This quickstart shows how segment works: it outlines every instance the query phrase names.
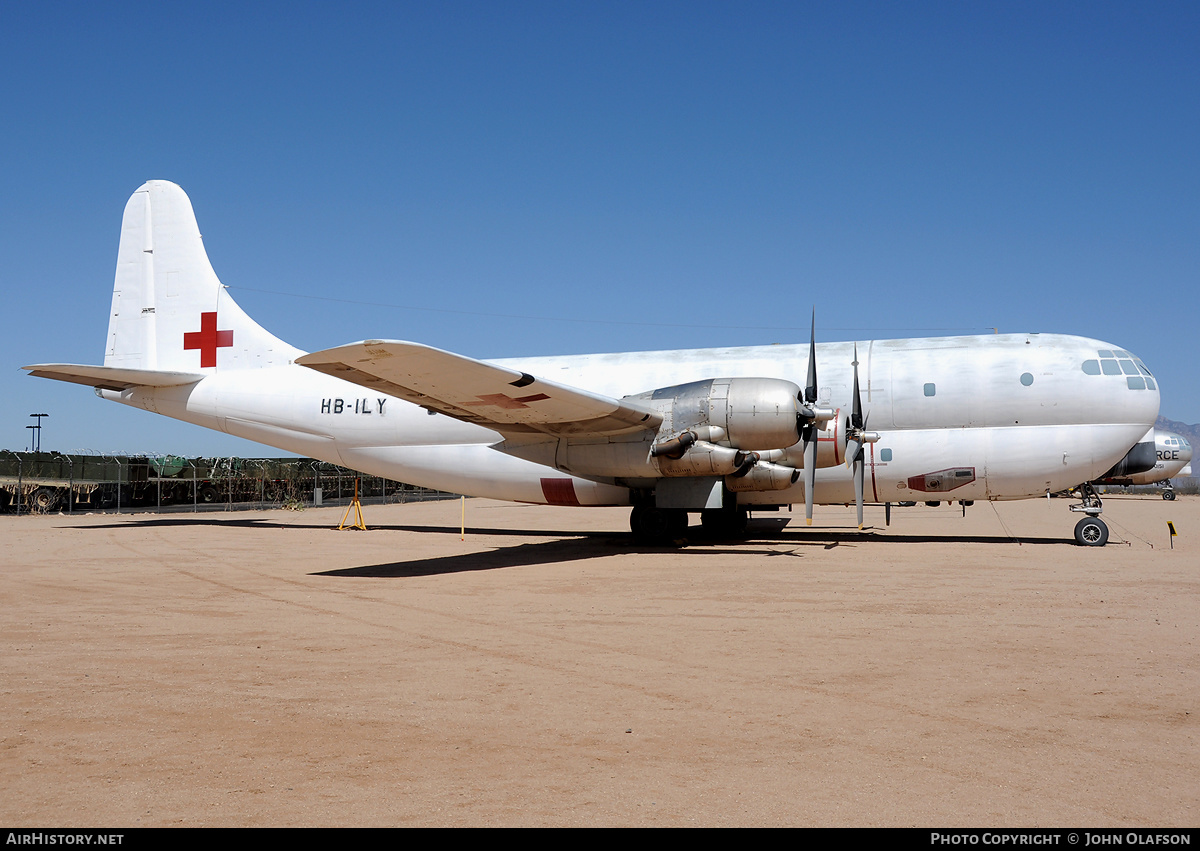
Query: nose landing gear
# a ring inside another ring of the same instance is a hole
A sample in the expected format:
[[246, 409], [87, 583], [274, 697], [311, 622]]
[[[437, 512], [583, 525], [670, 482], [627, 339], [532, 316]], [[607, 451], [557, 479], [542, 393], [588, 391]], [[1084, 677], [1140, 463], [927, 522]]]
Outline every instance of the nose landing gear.
[[1080, 503], [1069, 506], [1070, 510], [1087, 514], [1075, 525], [1074, 536], [1078, 545], [1085, 546], [1103, 546], [1107, 543], [1109, 536], [1108, 526], [1098, 517], [1103, 511], [1101, 499], [1091, 484], [1086, 482], [1068, 492], [1080, 499]]
[[1077, 544], [1084, 546], [1104, 546], [1108, 540], [1109, 532], [1107, 525], [1097, 517], [1088, 516], [1081, 519], [1075, 526], [1074, 534]]

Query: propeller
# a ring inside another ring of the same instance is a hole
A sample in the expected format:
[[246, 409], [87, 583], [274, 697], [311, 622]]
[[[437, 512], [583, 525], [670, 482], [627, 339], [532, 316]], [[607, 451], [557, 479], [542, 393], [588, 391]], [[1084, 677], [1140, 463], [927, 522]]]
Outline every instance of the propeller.
[[863, 524], [863, 500], [865, 469], [865, 461], [864, 444], [879, 441], [879, 433], [866, 431], [867, 417], [863, 415], [858, 369], [859, 365], [856, 342], [854, 348], [852, 409], [847, 430], [847, 465], [852, 467], [856, 501], [858, 527], [861, 531]]
[[805, 512], [807, 526], [812, 524], [814, 497], [818, 432], [823, 423], [834, 417], [835, 411], [817, 407], [818, 387], [816, 365], [815, 332], [815, 309], [814, 307], [810, 337], [810, 345], [807, 380], [797, 415], [804, 458]]
[[807, 382], [804, 393], [802, 410], [800, 414], [806, 421], [801, 430], [804, 464], [803, 469], [804, 479], [806, 524], [811, 526], [813, 514], [816, 462], [817, 438], [817, 428], [814, 405], [817, 400], [817, 381], [815, 339], [815, 307], [813, 308]]

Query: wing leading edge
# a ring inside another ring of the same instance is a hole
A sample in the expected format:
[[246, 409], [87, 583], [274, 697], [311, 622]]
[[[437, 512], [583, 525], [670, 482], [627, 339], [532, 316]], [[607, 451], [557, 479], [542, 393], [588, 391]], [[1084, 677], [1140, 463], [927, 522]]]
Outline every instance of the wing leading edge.
[[371, 340], [303, 355], [295, 363], [370, 389], [381, 391], [439, 413], [490, 428], [504, 434], [544, 434], [563, 437], [608, 436], [655, 428], [663, 421], [660, 414], [628, 399], [620, 400], [542, 379], [519, 371], [412, 342]]

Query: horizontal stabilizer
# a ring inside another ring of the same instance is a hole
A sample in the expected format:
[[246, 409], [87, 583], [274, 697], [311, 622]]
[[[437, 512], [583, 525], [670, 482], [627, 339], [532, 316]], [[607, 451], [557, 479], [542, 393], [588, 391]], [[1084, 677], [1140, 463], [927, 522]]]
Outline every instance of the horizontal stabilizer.
[[540, 433], [558, 436], [601, 436], [618, 434], [658, 427], [661, 415], [627, 399], [619, 400], [542, 379], [516, 370], [411, 342], [371, 340], [308, 354], [296, 359], [296, 363], [344, 380], [385, 393], [457, 419], [489, 427], [506, 434]]
[[136, 387], [165, 387], [186, 385], [200, 381], [205, 375], [195, 373], [70, 364], [39, 364], [24, 367], [32, 376], [47, 378], [116, 391], [120, 391]]

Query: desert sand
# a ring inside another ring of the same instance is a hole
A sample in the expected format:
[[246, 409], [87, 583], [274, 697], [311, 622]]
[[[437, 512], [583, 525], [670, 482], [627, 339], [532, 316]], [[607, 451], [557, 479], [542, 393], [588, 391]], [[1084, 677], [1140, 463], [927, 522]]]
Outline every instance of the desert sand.
[[[466, 540], [460, 540], [460, 501], [365, 507], [368, 532], [337, 531], [340, 508], [210, 514], [0, 517], [2, 677], [0, 823], [28, 826], [659, 825], [1074, 826], [1195, 827], [1200, 821], [1200, 498], [1109, 497], [1104, 502], [1113, 541], [1103, 549], [1075, 547], [1067, 500], [1054, 500], [898, 509], [885, 529], [882, 508], [868, 508], [868, 530], [853, 530], [853, 509], [817, 507], [817, 525], [805, 528], [802, 512], [755, 515], [749, 540], [650, 549], [631, 542], [625, 509], [581, 510], [466, 500]], [[1180, 531], [1171, 549], [1167, 520]]]

